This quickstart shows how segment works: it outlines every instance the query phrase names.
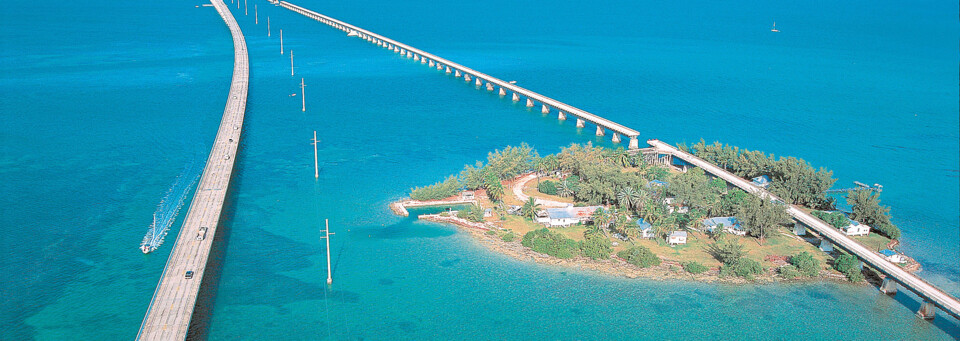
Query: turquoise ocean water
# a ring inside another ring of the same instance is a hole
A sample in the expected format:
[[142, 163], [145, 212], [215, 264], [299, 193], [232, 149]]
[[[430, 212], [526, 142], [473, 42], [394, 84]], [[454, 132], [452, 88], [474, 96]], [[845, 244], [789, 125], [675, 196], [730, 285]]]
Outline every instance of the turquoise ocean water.
[[[736, 286], [624, 279], [518, 261], [489, 251], [453, 227], [396, 217], [385, 206], [414, 186], [432, 183], [500, 147], [527, 142], [547, 154], [576, 141], [611, 146], [608, 141], [487, 92], [260, 0], [248, 0], [249, 12], [230, 4], [247, 38], [252, 66], [247, 120], [227, 215], [210, 274], [218, 279], [205, 289], [207, 306], [195, 317], [204, 337], [222, 339], [951, 339], [960, 336], [958, 321], [940, 316], [932, 324], [914, 318], [918, 300], [903, 291], [891, 300], [873, 288], [827, 283]], [[743, 147], [799, 157], [834, 170], [840, 187], [858, 181], [884, 184], [883, 198], [904, 233], [903, 250], [923, 263], [922, 277], [960, 296], [960, 159], [957, 4], [948, 2], [692, 2], [679, 5], [648, 1], [579, 2], [493, 1], [463, 3], [305, 0], [294, 3], [344, 20], [582, 108], [671, 143], [720, 140]], [[198, 2], [39, 1], [6, 3], [0, 13], [0, 285], [0, 339], [131, 339], [135, 336], [173, 242], [146, 256], [136, 250], [156, 207], [184, 167], [205, 160], [223, 109], [234, 58], [229, 33], [214, 10]], [[318, 233], [323, 218], [331, 220], [334, 286], [326, 288], [324, 249]], [[312, 178], [311, 131], [319, 133], [320, 179]], [[296, 76], [290, 77], [289, 52], [280, 55], [279, 29], [283, 29], [285, 49], [295, 51]], [[307, 112], [300, 112], [299, 81], [305, 78]], [[774, 20], [781, 33], [769, 32]]]

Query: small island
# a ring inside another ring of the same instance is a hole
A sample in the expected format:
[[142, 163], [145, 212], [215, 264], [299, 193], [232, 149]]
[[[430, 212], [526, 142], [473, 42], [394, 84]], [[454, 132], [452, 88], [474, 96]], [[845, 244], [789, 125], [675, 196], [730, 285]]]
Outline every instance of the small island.
[[890, 222], [889, 208], [881, 205], [878, 192], [866, 186], [845, 193], [847, 212], [838, 210], [837, 198], [827, 194], [836, 181], [827, 169], [816, 170], [804, 160], [792, 157], [779, 157], [702, 140], [694, 145], [680, 148], [771, 191], [788, 203], [763, 200], [676, 158], [665, 162], [642, 152], [573, 144], [545, 157], [526, 144], [511, 146], [489, 153], [486, 163], [479, 161], [433, 185], [411, 189], [410, 198], [390, 204], [395, 214], [408, 215], [407, 207], [458, 205], [458, 209], [422, 215], [418, 219], [459, 225], [492, 250], [523, 260], [591, 270], [632, 278], [677, 279], [711, 282], [745, 283], [812, 280], [879, 281], [882, 276], [862, 266], [856, 257], [821, 245], [821, 238], [787, 215], [786, 204], [796, 205], [910, 271], [919, 271], [919, 264], [896, 250], [901, 231]]

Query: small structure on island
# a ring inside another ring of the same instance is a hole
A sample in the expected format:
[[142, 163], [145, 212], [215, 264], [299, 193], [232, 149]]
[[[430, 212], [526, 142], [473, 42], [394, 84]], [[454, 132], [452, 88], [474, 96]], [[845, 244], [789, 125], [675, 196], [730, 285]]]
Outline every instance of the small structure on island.
[[548, 208], [537, 212], [536, 217], [536, 221], [541, 224], [551, 227], [569, 226], [592, 221], [593, 213], [602, 206], [591, 206], [577, 207], [569, 206], [564, 208]]
[[638, 218], [636, 222], [637, 228], [640, 238], [649, 239], [654, 238], [655, 234], [653, 230], [653, 226], [648, 222], [647, 222], [642, 218]]
[[645, 185], [646, 188], [663, 187], [669, 187], [669, 183], [665, 181], [655, 179], [650, 181]]
[[740, 236], [746, 236], [746, 231], [740, 222], [736, 217], [715, 217], [702, 220], [702, 224], [705, 230], [712, 233], [715, 229], [719, 228], [726, 232]]
[[887, 260], [893, 263], [897, 263], [897, 264], [907, 262], [903, 255], [893, 250], [889, 249], [885, 249], [878, 252]]
[[473, 191], [464, 191], [460, 193], [461, 200], [475, 200], [475, 192]]
[[669, 235], [668, 242], [671, 246], [675, 245], [686, 244], [687, 240], [687, 232], [685, 231], [674, 231]]
[[492, 208], [487, 208], [484, 210], [483, 217], [485, 218], [492, 217]]
[[509, 205], [509, 207], [507, 210], [507, 214], [514, 215], [521, 215], [522, 209], [522, 207], [518, 205]]
[[752, 184], [762, 188], [767, 188], [770, 184], [770, 180], [769, 176], [765, 175], [761, 175], [752, 179]]
[[675, 212], [681, 214], [685, 214], [689, 212], [689, 207], [684, 205], [673, 205], [676, 201], [675, 197], [671, 196], [663, 198], [663, 202], [666, 206], [667, 204], [668, 212], [671, 214]]
[[848, 218], [846, 219], [850, 222], [847, 226], [839, 228], [845, 235], [852, 236], [865, 236], [869, 234], [870, 230], [870, 226], [858, 222]]

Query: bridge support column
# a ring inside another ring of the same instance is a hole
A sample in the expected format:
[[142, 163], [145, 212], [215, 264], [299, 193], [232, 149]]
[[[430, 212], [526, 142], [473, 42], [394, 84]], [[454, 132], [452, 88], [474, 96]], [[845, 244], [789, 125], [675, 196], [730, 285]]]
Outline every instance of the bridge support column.
[[482, 80], [480, 78], [476, 78], [475, 81], [475, 85], [478, 87], [482, 86], [483, 84]]
[[631, 137], [630, 136], [629, 147], [628, 145], [628, 150], [635, 150], [639, 149], [639, 142], [637, 137], [635, 136]]
[[620, 143], [621, 141], [621, 139], [618, 133], [614, 132], [612, 138], [612, 142], [615, 143]]
[[543, 114], [547, 114], [551, 111], [550, 110], [545, 104], [543, 106], [542, 104], [541, 113]]
[[512, 95], [512, 101], [516, 102], [519, 101], [519, 97], [515, 91]]
[[526, 107], [533, 107], [534, 105], [533, 101], [529, 98], [527, 98], [526, 101]]
[[430, 67], [434, 67], [435, 64], [433, 60], [429, 60], [428, 65]]
[[443, 70], [443, 65], [439, 63], [436, 64], [436, 69], [439, 70]]
[[895, 281], [890, 277], [885, 277], [880, 287], [880, 292], [887, 295], [895, 295], [897, 292], [897, 285]]
[[506, 95], [505, 90], [501, 87], [499, 90], [498, 94], [501, 96], [505, 96]]
[[425, 58], [421, 58], [421, 64], [427, 64], [427, 59]]
[[597, 126], [596, 135], [597, 136], [605, 136], [605, 132], [602, 126]]
[[486, 84], [486, 90], [489, 91], [493, 91], [494, 89], [494, 85], [493, 87], [492, 83], [488, 82]]
[[409, 51], [407, 51], [407, 58], [409, 58], [413, 56], [413, 54]]
[[413, 59], [414, 61], [418, 61], [420, 60], [419, 55], [414, 55]]
[[451, 74], [452, 72], [450, 68], [449, 69], [449, 65], [448, 67], [447, 65], [445, 73], [447, 74]]
[[563, 121], [567, 120], [567, 114], [560, 110], [558, 110], [558, 117], [557, 115], [558, 120]]
[[800, 236], [806, 235], [806, 229], [803, 225], [803, 224], [799, 222], [795, 222], [793, 232], [794, 230], [795, 235]]
[[931, 320], [935, 319], [936, 309], [935, 305], [930, 300], [924, 300], [919, 309], [917, 313], [917, 316], [923, 319], [927, 320]]
[[577, 118], [576, 121], [576, 127], [579, 128], [584, 128], [585, 126], [585, 121], [581, 118]]
[[821, 251], [829, 253], [833, 252], [833, 247], [832, 243], [828, 240], [824, 239], [821, 239], [819, 247]]
[[470, 82], [471, 80], [471, 78], [469, 74], [464, 74], [464, 79], [466, 82]]

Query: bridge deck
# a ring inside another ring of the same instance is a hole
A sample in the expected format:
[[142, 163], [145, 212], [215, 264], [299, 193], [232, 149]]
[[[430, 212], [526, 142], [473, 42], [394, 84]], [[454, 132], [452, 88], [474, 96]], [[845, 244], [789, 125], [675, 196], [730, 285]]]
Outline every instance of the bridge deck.
[[[960, 301], [931, 284], [888, 261], [879, 254], [872, 251], [821, 220], [801, 210], [794, 205], [790, 205], [787, 210], [793, 218], [805, 224], [838, 246], [855, 255], [868, 265], [890, 277], [919, 296], [932, 302], [942, 310], [960, 320]], [[682, 151], [658, 140], [649, 140], [648, 144], [657, 148], [659, 152], [672, 155], [698, 167], [750, 193], [763, 197], [779, 200], [776, 196], [742, 178], [691, 154]]]
[[408, 45], [353, 25], [284, 1], [280, 1], [281, 6], [316, 20], [326, 20], [345, 27], [344, 32], [352, 30], [378, 39], [439, 63], [461, 71], [474, 77], [482, 79], [501, 87], [567, 113], [572, 114], [585, 120], [631, 138], [635, 138], [639, 135], [637, 131], [601, 117], [522, 87], [499, 79], [464, 66]]
[[[182, 227], [167, 262], [137, 337], [142, 340], [185, 340], [208, 258], [215, 237], [223, 205], [234, 167], [244, 116], [248, 87], [248, 53], [243, 35], [235, 19], [221, 0], [210, 0], [227, 25], [233, 38], [235, 53], [235, 62], [230, 90], [218, 132], [193, 199]], [[197, 232], [200, 227], [208, 227], [205, 240], [196, 240]], [[190, 280], [185, 278], [185, 271], [195, 271], [194, 277]]]

